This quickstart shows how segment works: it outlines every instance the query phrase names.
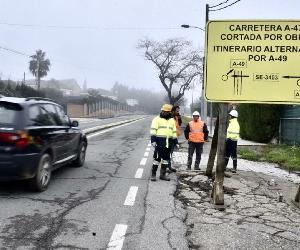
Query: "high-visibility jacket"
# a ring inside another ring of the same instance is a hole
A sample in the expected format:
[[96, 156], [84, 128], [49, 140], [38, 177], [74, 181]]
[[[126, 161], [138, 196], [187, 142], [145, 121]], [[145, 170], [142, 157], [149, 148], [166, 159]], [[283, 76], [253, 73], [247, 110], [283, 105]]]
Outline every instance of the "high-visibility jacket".
[[237, 118], [234, 118], [229, 120], [229, 124], [227, 130], [227, 138], [232, 140], [237, 141], [239, 139], [240, 129], [239, 122], [238, 124]]
[[196, 122], [192, 120], [192, 121], [189, 122], [189, 126], [190, 130], [188, 140], [195, 143], [201, 143], [205, 141], [204, 138], [204, 131], [203, 133], [204, 122], [200, 120], [199, 120]]
[[179, 120], [178, 116], [175, 116], [174, 119], [175, 119], [176, 131], [177, 136], [178, 138], [181, 134], [181, 128], [179, 124]]
[[161, 118], [160, 116], [156, 116], [152, 121], [150, 132], [151, 136], [151, 142], [156, 142], [158, 146], [163, 146], [169, 148], [170, 148], [171, 144], [174, 139], [177, 139], [176, 130], [175, 120], [171, 118], [167, 120], [168, 119]]

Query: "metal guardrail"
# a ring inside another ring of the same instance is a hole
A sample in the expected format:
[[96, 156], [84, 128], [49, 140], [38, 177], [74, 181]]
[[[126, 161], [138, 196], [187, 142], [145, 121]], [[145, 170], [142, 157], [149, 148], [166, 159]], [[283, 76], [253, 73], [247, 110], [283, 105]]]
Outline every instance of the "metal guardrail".
[[81, 130], [86, 134], [88, 135], [89, 134], [93, 133], [106, 129], [113, 127], [114, 127], [124, 124], [139, 120], [144, 119], [144, 117], [140, 117], [140, 118], [129, 119], [127, 120], [116, 122], [108, 124], [98, 126], [90, 128], [85, 129]]

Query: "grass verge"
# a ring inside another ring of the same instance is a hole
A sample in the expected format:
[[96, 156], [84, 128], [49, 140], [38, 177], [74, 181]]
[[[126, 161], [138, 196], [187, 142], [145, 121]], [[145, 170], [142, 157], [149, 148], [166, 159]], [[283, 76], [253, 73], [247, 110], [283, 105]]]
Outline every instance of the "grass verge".
[[300, 171], [300, 148], [296, 146], [280, 145], [268, 145], [263, 147], [262, 147], [258, 150], [251, 149], [247, 148], [238, 148], [238, 153], [240, 156], [240, 158], [253, 161], [265, 161], [278, 164], [283, 168], [289, 170], [296, 171]]

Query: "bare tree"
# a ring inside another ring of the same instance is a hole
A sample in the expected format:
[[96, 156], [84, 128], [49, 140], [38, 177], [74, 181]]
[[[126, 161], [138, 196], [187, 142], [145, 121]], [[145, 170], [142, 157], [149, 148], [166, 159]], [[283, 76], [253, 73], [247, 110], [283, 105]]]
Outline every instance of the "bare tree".
[[177, 39], [169, 39], [162, 42], [158, 42], [147, 39], [139, 41], [138, 48], [146, 51], [144, 55], [145, 59], [152, 62], [158, 70], [159, 74], [158, 75], [160, 81], [167, 93], [169, 101], [173, 105], [178, 103], [178, 102], [184, 95], [185, 91], [189, 89], [194, 79], [199, 75], [202, 77], [202, 66], [203, 59], [200, 55], [200, 52], [193, 48], [191, 42], [176, 38]]

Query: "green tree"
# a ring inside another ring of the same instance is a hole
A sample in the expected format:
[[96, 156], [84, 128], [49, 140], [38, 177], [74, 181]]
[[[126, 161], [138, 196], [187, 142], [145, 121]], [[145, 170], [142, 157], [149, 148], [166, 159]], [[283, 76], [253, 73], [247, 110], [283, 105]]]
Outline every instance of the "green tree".
[[17, 85], [14, 91], [14, 95], [20, 97], [32, 97], [39, 96], [44, 97], [43, 93], [40, 93], [36, 90], [22, 83], [21, 85]]
[[37, 50], [35, 55], [29, 56], [32, 58], [29, 63], [29, 69], [32, 74], [36, 77], [38, 86], [38, 92], [40, 89], [40, 79], [46, 76], [47, 76], [48, 71], [50, 70], [50, 60], [48, 59], [46, 59], [46, 53], [41, 50]]
[[268, 142], [275, 137], [278, 137], [279, 126], [280, 120], [280, 114], [282, 109], [282, 105], [255, 104], [240, 104], [238, 109], [239, 113], [239, 118], [238, 118], [241, 128], [240, 133], [242, 138], [259, 142], [263, 142], [267, 143]]

